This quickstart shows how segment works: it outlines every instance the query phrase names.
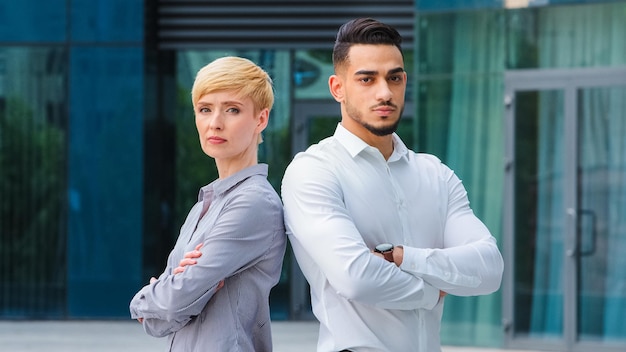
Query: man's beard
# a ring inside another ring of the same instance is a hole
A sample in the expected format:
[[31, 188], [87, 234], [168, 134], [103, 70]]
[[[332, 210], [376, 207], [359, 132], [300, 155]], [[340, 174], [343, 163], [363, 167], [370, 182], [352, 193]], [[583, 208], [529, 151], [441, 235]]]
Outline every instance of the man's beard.
[[[397, 120], [392, 124], [379, 127], [374, 126], [364, 121], [361, 113], [350, 104], [346, 101], [346, 111], [349, 117], [360, 124], [366, 129], [376, 136], [385, 136], [394, 133], [397, 129], [399, 125], [402, 114], [403, 114], [404, 106], [400, 109], [400, 113]], [[395, 107], [397, 112], [397, 106], [389, 102], [377, 105], [378, 106], [390, 106]]]

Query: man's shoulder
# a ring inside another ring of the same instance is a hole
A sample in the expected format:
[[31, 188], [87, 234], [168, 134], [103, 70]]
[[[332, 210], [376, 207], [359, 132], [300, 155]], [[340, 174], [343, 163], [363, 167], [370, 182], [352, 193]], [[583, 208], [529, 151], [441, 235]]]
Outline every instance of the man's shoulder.
[[416, 162], [423, 163], [427, 163], [434, 164], [439, 165], [437, 164], [442, 164], [442, 161], [436, 156], [432, 154], [420, 152], [413, 152], [412, 154], [416, 161]]
[[342, 154], [345, 153], [345, 149], [337, 139], [331, 136], [309, 146], [306, 150], [298, 152], [294, 157], [291, 164], [298, 163], [302, 158], [307, 163], [319, 161], [325, 164], [331, 163]]
[[416, 167], [423, 172], [434, 174], [441, 176], [448, 175], [454, 171], [448, 166], [438, 157], [432, 154], [426, 153], [412, 153], [409, 157], [410, 162]]

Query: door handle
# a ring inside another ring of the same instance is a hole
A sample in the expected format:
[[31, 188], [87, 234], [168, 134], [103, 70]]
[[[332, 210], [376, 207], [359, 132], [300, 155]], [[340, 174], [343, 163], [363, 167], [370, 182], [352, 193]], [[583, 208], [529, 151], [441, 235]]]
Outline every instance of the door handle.
[[[579, 212], [577, 235], [577, 240], [578, 256], [587, 256], [592, 255], [596, 252], [597, 229], [596, 222], [597, 224], [597, 216], [593, 210], [585, 209], [580, 209]], [[590, 245], [585, 248], [582, 242], [583, 238], [590, 238]], [[589, 222], [587, 226], [583, 226], [586, 218]], [[582, 235], [587, 232], [591, 233], [589, 237]], [[585, 229], [589, 229], [589, 231], [584, 231]]]

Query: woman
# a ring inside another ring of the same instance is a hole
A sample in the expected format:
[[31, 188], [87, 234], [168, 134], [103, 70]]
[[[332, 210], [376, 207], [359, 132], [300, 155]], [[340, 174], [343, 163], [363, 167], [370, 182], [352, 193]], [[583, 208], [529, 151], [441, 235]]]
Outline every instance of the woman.
[[169, 335], [170, 351], [272, 351], [270, 323], [269, 293], [279, 280], [286, 243], [281, 200], [267, 179], [268, 165], [257, 163], [258, 144], [262, 142], [261, 133], [266, 127], [274, 99], [272, 83], [268, 74], [249, 60], [236, 57], [223, 57], [212, 62], [198, 71], [192, 90], [192, 99], [201, 149], [216, 162], [219, 178], [200, 189], [198, 201], [188, 215], [174, 248], [169, 256], [165, 271], [137, 293], [130, 303], [131, 317], [141, 322], [148, 334], [158, 337]]

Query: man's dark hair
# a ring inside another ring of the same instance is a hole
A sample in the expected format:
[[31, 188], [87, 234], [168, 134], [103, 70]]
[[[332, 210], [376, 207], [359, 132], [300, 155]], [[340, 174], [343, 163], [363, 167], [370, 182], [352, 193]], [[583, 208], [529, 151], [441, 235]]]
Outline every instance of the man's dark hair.
[[394, 28], [372, 18], [357, 18], [344, 24], [339, 28], [333, 50], [333, 64], [336, 70], [338, 66], [344, 64], [348, 59], [348, 55], [350, 47], [355, 44], [379, 44], [394, 45], [402, 52], [401, 46], [402, 38], [398, 31]]

